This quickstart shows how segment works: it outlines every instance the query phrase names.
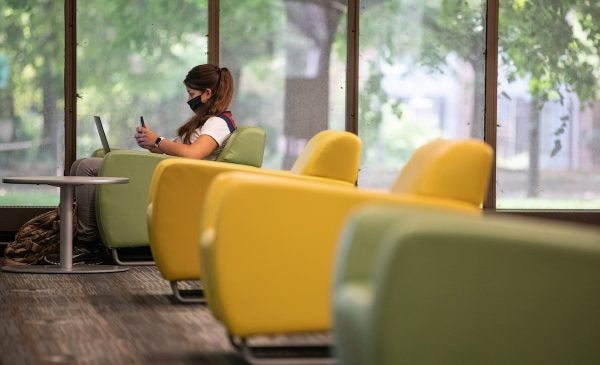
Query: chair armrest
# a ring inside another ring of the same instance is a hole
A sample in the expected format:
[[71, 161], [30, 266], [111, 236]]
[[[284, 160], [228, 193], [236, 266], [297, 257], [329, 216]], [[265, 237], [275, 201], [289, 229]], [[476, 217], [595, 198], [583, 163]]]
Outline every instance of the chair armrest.
[[[340, 236], [340, 241], [343, 242], [349, 241], [349, 243], [341, 246], [336, 256], [335, 271], [335, 281], [334, 286], [338, 287], [338, 282], [367, 282], [373, 278], [375, 268], [374, 264], [378, 249], [378, 244], [385, 235], [390, 224], [398, 218], [392, 213], [405, 211], [406, 207], [384, 206], [376, 205], [373, 209], [369, 203], [354, 210], [344, 222], [341, 229]], [[389, 215], [380, 214], [382, 210], [389, 211]], [[339, 264], [344, 262], [344, 266]]]
[[105, 153], [103, 148], [99, 148], [93, 151], [92, 152], [91, 157], [104, 157]]
[[145, 217], [147, 207], [149, 186], [154, 169], [159, 162], [174, 157], [138, 151], [119, 150], [108, 153], [105, 157], [99, 170], [99, 176], [129, 177], [129, 183], [122, 185], [101, 185], [96, 188], [96, 217], [99, 233], [104, 244], [109, 248], [147, 246], [148, 242], [147, 226]]
[[353, 211], [346, 220], [340, 236], [339, 248], [336, 257], [333, 290], [334, 326], [335, 342], [341, 344], [338, 353], [342, 352], [346, 364], [350, 365], [367, 364], [372, 360], [367, 350], [373, 347], [371, 343], [374, 330], [374, 324], [379, 316], [374, 313], [373, 308], [376, 297], [376, 284], [379, 279], [381, 267], [381, 253], [392, 228], [397, 229], [411, 216], [420, 213], [423, 209], [392, 206], [376, 204], [366, 204]]
[[[371, 327], [373, 319], [372, 312], [374, 290], [372, 282], [367, 281], [359, 282], [354, 281], [335, 288], [334, 295], [333, 309], [335, 307], [334, 318], [334, 340], [336, 344], [343, 344], [340, 348], [336, 348], [336, 355], [340, 356], [339, 352], [343, 350], [344, 365], [370, 364], [366, 349], [370, 348], [368, 342], [370, 342], [369, 335], [372, 332]], [[364, 343], [357, 343], [358, 339]]]
[[200, 260], [209, 305], [214, 314], [223, 321], [230, 332], [241, 335], [276, 333], [291, 331], [318, 331], [331, 329], [330, 301], [334, 259], [341, 227], [349, 213], [362, 204], [375, 202], [410, 208], [422, 206], [442, 208], [455, 212], [479, 214], [479, 209], [471, 204], [441, 199], [422, 199], [412, 196], [362, 191], [319, 182], [310, 183], [282, 176], [265, 176], [232, 172], [218, 176], [208, 190], [204, 208], [205, 218], [202, 223], [201, 253]]
[[199, 221], [201, 217], [201, 208], [204, 202], [206, 189], [215, 176], [224, 171], [243, 170], [251, 171], [259, 168], [222, 162], [195, 160], [167, 160], [157, 166], [152, 178], [149, 196], [149, 202], [147, 214], [148, 232], [151, 249], [156, 264], [163, 277], [168, 280], [190, 280], [199, 278], [198, 255], [198, 243], [200, 232]]

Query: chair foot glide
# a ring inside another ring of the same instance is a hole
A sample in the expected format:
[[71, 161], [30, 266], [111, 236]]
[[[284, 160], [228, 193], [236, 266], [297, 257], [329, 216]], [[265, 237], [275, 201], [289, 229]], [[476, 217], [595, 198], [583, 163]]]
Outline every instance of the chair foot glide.
[[111, 251], [111, 255], [113, 260], [117, 265], [126, 266], [150, 266], [155, 265], [155, 261], [146, 261], [138, 260], [128, 261], [124, 261], [119, 257], [118, 253], [118, 249], [112, 247]]
[[204, 295], [204, 291], [201, 289], [180, 289], [177, 284], [177, 281], [171, 281], [170, 283], [175, 300], [180, 303], [189, 304], [205, 304], [206, 302]]
[[335, 365], [337, 360], [332, 356], [332, 347], [330, 344], [302, 345], [284, 345], [250, 345], [247, 339], [229, 335], [229, 341], [239, 354], [249, 363], [253, 365]]

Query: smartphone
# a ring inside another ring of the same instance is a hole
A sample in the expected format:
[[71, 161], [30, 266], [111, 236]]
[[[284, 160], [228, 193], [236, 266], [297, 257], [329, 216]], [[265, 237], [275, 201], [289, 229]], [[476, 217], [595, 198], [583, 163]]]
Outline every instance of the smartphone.
[[140, 116], [140, 122], [142, 127], [145, 127], [145, 124], [143, 116]]

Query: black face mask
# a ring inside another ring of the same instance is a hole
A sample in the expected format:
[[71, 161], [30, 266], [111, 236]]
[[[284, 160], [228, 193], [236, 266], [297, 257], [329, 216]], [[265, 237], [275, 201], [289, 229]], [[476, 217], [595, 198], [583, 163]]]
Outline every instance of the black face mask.
[[186, 102], [190, 107], [192, 111], [196, 111], [198, 108], [202, 106], [201, 95], [199, 95], [195, 97]]

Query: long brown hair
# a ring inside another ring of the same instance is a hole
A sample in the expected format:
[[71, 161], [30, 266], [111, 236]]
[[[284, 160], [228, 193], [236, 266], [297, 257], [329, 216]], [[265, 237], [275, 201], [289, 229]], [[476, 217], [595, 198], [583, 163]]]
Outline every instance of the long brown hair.
[[178, 135], [182, 138], [184, 143], [189, 144], [191, 136], [194, 130], [202, 126], [210, 117], [215, 116], [227, 110], [232, 99], [233, 95], [233, 78], [229, 70], [225, 67], [221, 68], [211, 64], [204, 64], [193, 67], [189, 72], [183, 82], [188, 88], [203, 91], [206, 89], [212, 89], [212, 96], [207, 103], [202, 105], [195, 111], [195, 115], [190, 118], [187, 122], [178, 129]]

